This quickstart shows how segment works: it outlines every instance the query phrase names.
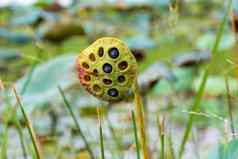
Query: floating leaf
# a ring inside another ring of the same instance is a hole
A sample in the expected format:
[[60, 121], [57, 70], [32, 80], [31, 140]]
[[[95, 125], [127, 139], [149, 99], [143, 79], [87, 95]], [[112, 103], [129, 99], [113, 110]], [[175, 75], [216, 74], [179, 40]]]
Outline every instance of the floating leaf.
[[[67, 88], [71, 86], [77, 82], [77, 79], [74, 72], [75, 56], [73, 55], [65, 55], [58, 57], [47, 62], [39, 65], [35, 67], [34, 71], [33, 69], [32, 77], [28, 84], [27, 88], [26, 88], [24, 93], [22, 96], [22, 101], [24, 105], [25, 110], [29, 113], [35, 108], [39, 106], [43, 106], [45, 103], [52, 102], [56, 102], [57, 96], [58, 98], [58, 93], [57, 86], [60, 85], [63, 89]], [[17, 81], [16, 86], [19, 91], [23, 89], [25, 83], [28, 79], [28, 74], [24, 75], [21, 79]], [[12, 101], [15, 102], [14, 98], [13, 96]]]
[[33, 40], [32, 39], [28, 34], [19, 32], [12, 32], [4, 28], [0, 28], [0, 40], [1, 38], [9, 41], [15, 43], [20, 44], [24, 44], [29, 42]]
[[177, 66], [183, 67], [192, 66], [196, 65], [201, 64], [210, 60], [211, 56], [211, 53], [208, 51], [193, 51], [193, 52], [181, 54], [179, 54], [173, 58], [172, 62]]
[[156, 46], [154, 45], [156, 45], [154, 40], [145, 35], [138, 35], [140, 36], [136, 36], [125, 40], [129, 47], [130, 48], [144, 49], [145, 48], [152, 48]]
[[37, 33], [38, 37], [43, 38], [41, 39], [47, 40], [53, 42], [61, 42], [66, 39], [73, 36], [80, 35], [84, 35], [84, 30], [81, 24], [77, 19], [68, 17], [60, 17], [62, 18], [58, 21], [51, 21], [46, 23], [41, 26]]
[[16, 50], [12, 49], [7, 49], [3, 48], [5, 49], [0, 49], [0, 61], [8, 61], [17, 60], [21, 58], [21, 54]]
[[56, 14], [50, 13], [40, 10], [35, 9], [33, 9], [29, 10], [27, 10], [27, 11], [22, 14], [24, 15], [18, 15], [14, 17], [10, 20], [10, 25], [14, 26], [25, 25], [36, 25], [45, 20], [53, 20], [57, 19], [58, 16]]

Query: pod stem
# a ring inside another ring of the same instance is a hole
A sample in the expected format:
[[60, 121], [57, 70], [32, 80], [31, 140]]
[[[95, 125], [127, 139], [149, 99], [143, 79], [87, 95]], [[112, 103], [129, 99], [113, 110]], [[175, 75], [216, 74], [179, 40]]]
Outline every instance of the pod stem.
[[143, 155], [143, 159], [149, 159], [149, 153], [147, 144], [146, 139], [145, 127], [145, 123], [143, 109], [142, 99], [140, 95], [137, 81], [135, 81], [134, 84], [134, 89], [133, 87], [134, 95], [135, 110], [136, 114], [136, 120], [139, 130], [139, 138]]

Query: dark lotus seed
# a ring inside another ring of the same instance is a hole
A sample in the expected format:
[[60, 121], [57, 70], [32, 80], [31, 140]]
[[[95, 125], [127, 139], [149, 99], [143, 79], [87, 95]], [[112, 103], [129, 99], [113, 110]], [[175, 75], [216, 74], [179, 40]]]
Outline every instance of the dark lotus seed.
[[89, 65], [85, 62], [82, 64], [83, 68], [88, 69], [89, 67]]
[[98, 85], [97, 84], [93, 85], [93, 89], [95, 92], [99, 92], [101, 89], [102, 88]]
[[117, 48], [114, 47], [110, 49], [109, 50], [108, 52], [110, 57], [114, 59], [118, 57], [119, 56], [119, 52]]
[[92, 61], [96, 61], [95, 55], [92, 53], [89, 55], [89, 59]]
[[85, 81], [90, 81], [91, 79], [92, 78], [88, 75], [85, 75], [84, 78]]
[[118, 77], [118, 82], [123, 83], [126, 79], [124, 78], [126, 77], [122, 75]]
[[117, 89], [113, 88], [108, 90], [108, 95], [112, 97], [117, 97], [118, 95], [119, 94]]
[[112, 65], [108, 63], [105, 63], [103, 66], [103, 71], [106, 73], [111, 73], [112, 71]]
[[125, 61], [123, 61], [119, 63], [118, 66], [120, 70], [124, 70], [128, 67], [128, 63]]
[[99, 47], [98, 52], [98, 56], [101, 57], [103, 56], [104, 52], [104, 51], [103, 47]]
[[93, 75], [98, 76], [98, 70], [96, 69], [93, 70]]
[[112, 80], [108, 79], [103, 79], [103, 83], [107, 85], [108, 85], [112, 84]]

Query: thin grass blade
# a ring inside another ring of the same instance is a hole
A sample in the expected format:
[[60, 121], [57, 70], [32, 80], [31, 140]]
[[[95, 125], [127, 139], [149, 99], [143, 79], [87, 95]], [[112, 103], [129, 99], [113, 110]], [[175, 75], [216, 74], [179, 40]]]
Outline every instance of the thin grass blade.
[[40, 152], [40, 147], [38, 142], [37, 139], [36, 135], [32, 126], [32, 124], [24, 109], [24, 108], [19, 95], [18, 94], [16, 89], [14, 85], [13, 90], [14, 94], [16, 98], [17, 102], [20, 107], [20, 109], [26, 122], [27, 128], [32, 141], [35, 153], [37, 157], [37, 159], [42, 159], [42, 156]]
[[101, 120], [102, 115], [101, 117], [101, 111], [99, 107], [97, 110], [98, 117], [99, 131], [100, 145], [101, 155], [101, 159], [105, 159], [104, 144], [104, 140], [103, 142], [104, 139], [103, 134], [101, 121], [102, 119]]
[[233, 106], [231, 94], [230, 89], [229, 83], [227, 77], [228, 76], [225, 76], [225, 80], [226, 90], [227, 99], [228, 105], [227, 103], [228, 107], [228, 111], [230, 122], [230, 126], [232, 134], [232, 138], [235, 139], [236, 137], [236, 132], [234, 122], [233, 115], [232, 110], [233, 112]]
[[131, 110], [132, 123], [133, 125], [134, 138], [136, 146], [137, 158], [138, 159], [140, 159], [140, 148], [138, 136], [137, 131], [137, 127], [136, 123], [135, 114], [133, 110]]

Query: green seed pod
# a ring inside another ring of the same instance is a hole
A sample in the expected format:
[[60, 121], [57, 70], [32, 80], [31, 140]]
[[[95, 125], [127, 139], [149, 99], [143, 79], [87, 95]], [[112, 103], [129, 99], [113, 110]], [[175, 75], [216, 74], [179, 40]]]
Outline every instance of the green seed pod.
[[77, 67], [78, 75], [80, 82], [90, 93], [99, 98], [111, 102], [122, 100], [127, 95], [131, 88], [137, 77], [137, 65], [136, 60], [127, 45], [118, 39], [114, 38], [106, 37], [97, 40], [87, 48], [81, 52], [77, 59]]

